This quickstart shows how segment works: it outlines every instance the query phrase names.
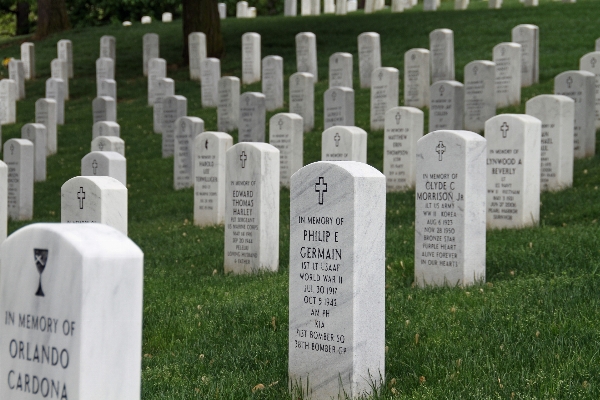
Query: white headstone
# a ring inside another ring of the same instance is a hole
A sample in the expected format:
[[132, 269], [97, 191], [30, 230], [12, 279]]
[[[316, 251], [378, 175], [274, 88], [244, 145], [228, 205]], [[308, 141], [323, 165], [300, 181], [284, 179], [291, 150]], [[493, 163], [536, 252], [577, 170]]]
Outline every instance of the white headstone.
[[58, 59], [62, 60], [67, 62], [68, 77], [69, 79], [74, 77], [73, 58], [72, 48], [72, 44], [71, 40], [64, 39], [58, 41], [57, 46]]
[[221, 20], [226, 19], [227, 15], [227, 7], [226, 3], [218, 3], [218, 8], [219, 16]]
[[171, 96], [175, 95], [175, 84], [173, 79], [169, 78], [159, 78], [156, 80], [155, 95], [153, 109], [153, 127], [155, 133], [162, 133], [162, 121], [163, 107], [162, 103], [164, 98], [167, 96]]
[[364, 13], [367, 14], [373, 13], [375, 10], [375, 4], [376, 0], [366, 0], [364, 3]]
[[571, 98], [560, 95], [539, 95], [526, 102], [526, 113], [541, 121], [541, 149], [540, 182], [542, 191], [556, 191], [572, 186], [573, 180], [573, 163], [574, 159], [573, 148], [574, 102]]
[[115, 136], [99, 136], [92, 140], [91, 145], [91, 152], [100, 151], [105, 151], [116, 152], [124, 157], [125, 157], [125, 145], [124, 140], [120, 138]]
[[520, 228], [528, 226], [536, 226], [539, 220], [540, 198], [540, 181], [541, 123], [538, 119], [528, 115], [520, 114], [501, 114], [490, 119], [486, 122], [485, 135], [488, 144], [487, 151], [487, 228]]
[[25, 76], [24, 63], [20, 60], [11, 59], [8, 64], [9, 74], [9, 79], [13, 80], [17, 85], [17, 100], [22, 100], [26, 98], [25, 89]]
[[100, 51], [99, 58], [111, 58], [116, 64], [116, 37], [108, 35], [105, 35], [100, 38]]
[[248, 16], [248, 3], [245, 1], [238, 1], [236, 5], [236, 17], [239, 18], [247, 18]]
[[284, 16], [288, 16], [295, 17], [297, 14], [297, 0], [285, 0], [284, 3]]
[[289, 188], [291, 176], [299, 169], [303, 166], [303, 126], [302, 117], [293, 113], [280, 113], [271, 117], [269, 124], [269, 138], [270, 144], [277, 148], [280, 153], [280, 182], [281, 186]]
[[500, 9], [502, 6], [502, 0], [489, 0], [488, 3], [488, 8], [491, 9]]
[[279, 262], [279, 151], [268, 143], [238, 143], [228, 149], [226, 154], [225, 225], [224, 272], [237, 274], [255, 272], [260, 270], [277, 271]]
[[265, 130], [266, 118], [265, 97], [262, 93], [254, 92], [247, 92], [240, 95], [239, 106], [238, 139], [239, 142], [265, 142]]
[[523, 24], [517, 26], [512, 29], [512, 42], [517, 43], [521, 45], [522, 58], [521, 65], [521, 87], [527, 87], [539, 82], [539, 30], [538, 26], [529, 24]]
[[127, 27], [128, 27], [132, 26], [132, 22], [130, 21], [123, 21], [122, 26]]
[[419, 109], [412, 107], [394, 107], [386, 112], [385, 121], [384, 142], [383, 172], [386, 177], [386, 186], [388, 192], [403, 191], [414, 187], [416, 178], [416, 165], [417, 141], [423, 136], [424, 130], [424, 113]]
[[430, 133], [419, 140], [417, 144], [417, 167], [415, 218], [415, 258], [414, 267], [416, 283], [422, 287], [429, 285], [442, 286], [464, 286], [485, 281], [486, 267], [486, 139], [473, 132], [456, 130], [442, 130]]
[[55, 100], [47, 98], [41, 98], [36, 101], [35, 106], [35, 122], [42, 124], [46, 127], [47, 141], [47, 155], [51, 155], [57, 153], [57, 104]]
[[313, 75], [314, 82], [318, 81], [317, 51], [316, 48], [316, 35], [311, 32], [303, 32], [298, 34], [295, 36], [296, 48], [296, 58], [297, 72], [305, 72]]
[[7, 236], [8, 207], [8, 195], [7, 197], [8, 189], [8, 168], [7, 164], [0, 160], [0, 243], [4, 242]]
[[353, 89], [353, 57], [351, 53], [338, 52], [329, 57], [329, 87], [341, 86]]
[[162, 157], [165, 158], [174, 155], [174, 146], [175, 124], [178, 118], [182, 117], [187, 115], [187, 100], [184, 96], [176, 95], [171, 96], [164, 96], [162, 104], [163, 109], [162, 122]]
[[173, 18], [173, 17], [172, 13], [168, 12], [166, 12], [162, 14], [162, 22], [164, 23], [168, 23], [172, 22]]
[[33, 143], [34, 147], [34, 182], [41, 182], [46, 180], [47, 135], [46, 128], [43, 124], [35, 123], [28, 123], [23, 126], [21, 130], [21, 135], [22, 139], [26, 139]]
[[600, 51], [600, 38], [598, 38], [597, 40], [596, 38], [595, 45], [595, 51]]
[[61, 188], [61, 223], [97, 223], [107, 225], [127, 235], [128, 221], [128, 191], [124, 184], [111, 176], [77, 176], [65, 182]]
[[483, 132], [486, 120], [496, 115], [495, 84], [495, 63], [488, 61], [477, 60], [471, 62], [464, 67], [464, 128], [469, 131], [478, 132]]
[[266, 111], [274, 111], [278, 109], [283, 108], [284, 104], [283, 64], [283, 58], [279, 56], [268, 56], [262, 59], [262, 92], [265, 96], [266, 102]]
[[293, 176], [290, 197], [289, 348], [289, 378], [292, 386], [305, 389], [307, 398], [318, 399], [345, 398], [344, 394], [369, 395], [378, 389], [380, 378], [385, 376], [385, 224], [386, 205], [385, 177], [372, 166], [354, 162], [317, 162], [304, 167]]
[[0, 79], [0, 124], [4, 125], [16, 123], [16, 104], [18, 92], [17, 89], [17, 85], [15, 81], [11, 79]]
[[[3, 350], [0, 356], [0, 374], [6, 378], [0, 387], [0, 397], [4, 399], [31, 398], [63, 399], [100, 397], [106, 399], [135, 399], [141, 397], [143, 282], [143, 253], [130, 239], [113, 228], [99, 224], [51, 224], [45, 223], [28, 226], [11, 235], [4, 243], [1, 252], [0, 310], [7, 320], [0, 328], [0, 340]], [[31, 361], [25, 360], [24, 346], [29, 346]], [[28, 319], [26, 325], [20, 324], [19, 317]]]
[[204, 132], [194, 138], [194, 164], [193, 168], [194, 178], [194, 224], [199, 226], [223, 224], [225, 217], [225, 197], [226, 183], [225, 179], [226, 163], [226, 152], [233, 144], [233, 139], [229, 134], [221, 132]]
[[126, 158], [117, 152], [105, 151], [92, 151], [84, 156], [81, 161], [81, 176], [109, 176], [119, 181], [125, 186], [127, 185], [126, 178]]
[[111, 79], [105, 79], [101, 80], [97, 89], [97, 97], [103, 96], [110, 97], [117, 101], [117, 84], [115, 80]]
[[321, 161], [354, 161], [366, 163], [367, 143], [367, 134], [363, 129], [353, 126], [336, 126], [325, 130], [322, 134], [322, 142], [321, 146], [322, 152]]
[[184, 116], [177, 119], [175, 123], [175, 134], [174, 171], [174, 189], [177, 190], [194, 186], [193, 185], [194, 141], [195, 137], [204, 132], [204, 121], [197, 117], [192, 117]]
[[527, 6], [537, 6], [539, 5], [539, 1], [537, 0], [524, 0], [524, 5]]
[[30, 42], [25, 42], [21, 44], [21, 60], [23, 61], [25, 77], [26, 80], [36, 79], [36, 70], [35, 45]]
[[355, 115], [354, 90], [346, 87], [330, 87], [324, 94], [324, 128], [327, 129], [333, 126], [341, 125], [344, 126], [355, 126]]
[[67, 61], [56, 58], [51, 61], [51, 78], [59, 79], [63, 80], [64, 86], [64, 96], [65, 100], [70, 100], [69, 81], [68, 73], [69, 74]]
[[385, 124], [385, 113], [390, 109], [398, 106], [399, 86], [399, 71], [395, 68], [384, 67], [373, 70], [371, 82], [370, 121], [370, 126], [372, 130], [376, 130], [383, 129]]
[[394, 13], [403, 12], [405, 7], [405, 0], [392, 0], [391, 8], [391, 12]]
[[467, 9], [469, 4], [469, 0], [455, 0], [454, 9], [457, 10], [465, 10]]
[[437, 0], [424, 0], [423, 10], [426, 11], [436, 11], [438, 6], [438, 4]]
[[346, 15], [348, 11], [348, 1], [346, 0], [336, 0], [335, 3], [335, 11], [336, 15]]
[[258, 82], [261, 78], [261, 36], [257, 33], [249, 32], [242, 35], [242, 83], [247, 84]]
[[142, 16], [141, 21], [142, 24], [150, 24], [152, 22], [152, 18], [149, 16]]
[[580, 158], [589, 157], [595, 155], [595, 145], [596, 141], [595, 128], [595, 75], [586, 71], [566, 71], [556, 76], [554, 82], [554, 94], [563, 95], [569, 97], [574, 100], [574, 158]]
[[301, 0], [301, 16], [310, 16], [312, 13], [312, 0]]
[[449, 29], [436, 29], [430, 33], [430, 51], [431, 73], [431, 82], [434, 83], [441, 80], [455, 80], [455, 74], [454, 49], [453, 31]]
[[380, 35], [374, 32], [366, 32], [358, 35], [358, 45], [359, 67], [360, 84], [361, 88], [371, 88], [371, 75], [374, 70], [381, 67], [381, 58]]
[[326, 14], [334, 14], [335, 12], [335, 5], [334, 0], [324, 0], [324, 9], [323, 13]]
[[321, 0], [311, 0], [311, 15], [317, 16], [320, 15], [321, 9]]
[[116, 122], [117, 118], [116, 101], [112, 97], [102, 96], [94, 99], [92, 103], [93, 113], [93, 123], [101, 121], [111, 121]]
[[430, 54], [429, 50], [423, 49], [411, 49], [404, 54], [404, 104], [407, 106], [421, 108], [429, 106], [430, 72]]
[[201, 32], [193, 32], [188, 35], [189, 66], [190, 72], [190, 79], [198, 81], [202, 80], [201, 79], [201, 73], [202, 63], [207, 56], [206, 47], [206, 35]]
[[507, 43], [501, 43], [495, 46], [493, 50], [493, 60], [496, 65], [496, 77], [495, 81], [496, 91], [496, 103], [497, 107], [504, 107], [520, 104], [521, 90], [521, 69], [522, 51], [520, 44], [509, 42]]
[[595, 75], [595, 127], [596, 129], [600, 128], [600, 50], [595, 52], [589, 53], [581, 57], [579, 67], [580, 65], [580, 70], [589, 72]]
[[[160, 57], [159, 44], [159, 35], [152, 33], [148, 33], [143, 35], [143, 70], [144, 76], [148, 76], [148, 63], [151, 59]], [[142, 19], [142, 23], [144, 23], [143, 18]], [[148, 23], [152, 22], [150, 20]]]
[[157, 85], [158, 79], [162, 78], [166, 78], [166, 60], [158, 58], [154, 58], [148, 61], [148, 105], [153, 106], [156, 99], [158, 88], [157, 90]]
[[290, 76], [289, 87], [289, 112], [297, 114], [303, 118], [304, 129], [305, 133], [311, 131], [314, 127], [314, 78], [310, 73], [298, 72]]
[[120, 137], [120, 125], [113, 121], [99, 121], [94, 124], [92, 129], [93, 133], [92, 139], [101, 136], [109, 136]]
[[53, 99], [56, 103], [56, 123], [59, 125], [64, 125], [65, 121], [65, 112], [64, 103], [65, 99], [64, 94], [64, 81], [61, 79], [49, 78], [51, 79], [46, 80], [46, 87], [45, 98], [49, 99]]
[[356, 0], [348, 0], [347, 5], [347, 11], [350, 12], [356, 12], [358, 7], [358, 1]]
[[8, 217], [12, 220], [20, 221], [33, 219], [34, 170], [34, 146], [32, 142], [26, 139], [9, 139], [4, 144], [4, 161], [8, 167]]
[[248, 18], [256, 18], [257, 15], [257, 11], [256, 7], [249, 7], [248, 10]]
[[463, 130], [464, 108], [464, 87], [462, 83], [455, 81], [438, 81], [431, 86], [430, 93], [430, 102], [429, 127], [428, 132], [432, 132], [438, 130]]
[[115, 80], [115, 63], [113, 59], [108, 57], [104, 57], [96, 59], [96, 83], [99, 91], [100, 84], [102, 80], [108, 80], [106, 79]]
[[218, 83], [218, 93], [217, 122], [218, 130], [224, 132], [231, 132], [238, 127], [240, 104], [240, 80], [236, 77], [222, 77]]
[[218, 105], [218, 83], [221, 77], [221, 71], [220, 60], [216, 58], [206, 58], [202, 63], [201, 103], [203, 107], [207, 107], [216, 108]]

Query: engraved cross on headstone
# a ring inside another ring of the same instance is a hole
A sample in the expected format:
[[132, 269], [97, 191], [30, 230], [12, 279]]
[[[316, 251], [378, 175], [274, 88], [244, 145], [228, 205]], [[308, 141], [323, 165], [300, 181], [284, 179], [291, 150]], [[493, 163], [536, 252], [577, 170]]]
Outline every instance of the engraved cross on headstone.
[[501, 125], [500, 129], [502, 133], [503, 138], [505, 138], [507, 137], [507, 133], [509, 130], [509, 125], [505, 122]]
[[477, 75], [478, 71], [478, 67], [476, 66], [474, 66], [473, 71], [474, 75]]
[[246, 155], [245, 151], [242, 151], [241, 156], [240, 154], [240, 159], [242, 163], [242, 168], [245, 168], [245, 163], [247, 159], [247, 155]]
[[208, 140], [206, 140], [205, 143], [205, 149], [208, 149]]
[[278, 122], [279, 129], [281, 130], [284, 124], [283, 120], [280, 118]]
[[590, 61], [592, 68], [595, 68], [596, 62], [597, 64], [597, 60], [594, 56]]
[[337, 96], [337, 92], [335, 91], [333, 91], [332, 94], [332, 100], [335, 102]]
[[443, 96], [444, 90], [445, 92], [445, 87], [442, 85], [441, 85], [439, 90], [440, 94], [440, 96]]
[[100, 141], [98, 146], [101, 152], [102, 150], [103, 152], [104, 145], [105, 147], [104, 141]]
[[442, 161], [442, 156], [445, 151], [446, 147], [444, 145], [442, 141], [439, 141], [439, 143], [436, 148], [436, 152], [437, 152], [439, 156], [438, 160], [441, 161]]
[[401, 115], [398, 111], [397, 114], [395, 116], [396, 124], [399, 125], [401, 119]]
[[573, 82], [573, 80], [571, 76], [569, 76], [566, 81], [567, 84], [569, 89], [570, 89]]
[[383, 72], [381, 70], [378, 75], [379, 80], [381, 81], [383, 76]]
[[320, 205], [324, 204], [323, 203], [324, 197], [324, 193], [327, 192], [327, 183], [324, 182], [324, 178], [323, 177], [319, 177], [319, 179], [317, 183], [315, 183], [315, 190], [319, 195], [318, 200]]
[[10, 148], [11, 154], [12, 155], [14, 155], [14, 144], [11, 144]]
[[98, 164], [95, 158], [92, 163], [93, 173], [95, 176], [97, 172]]
[[334, 137], [335, 145], [337, 147], [339, 147], [340, 137], [339, 133], [336, 133]]
[[83, 201], [85, 198], [85, 193], [82, 186], [81, 188], [80, 186], [80, 190], [77, 194], [77, 197], [79, 201], [80, 205], [80, 209], [83, 209]]

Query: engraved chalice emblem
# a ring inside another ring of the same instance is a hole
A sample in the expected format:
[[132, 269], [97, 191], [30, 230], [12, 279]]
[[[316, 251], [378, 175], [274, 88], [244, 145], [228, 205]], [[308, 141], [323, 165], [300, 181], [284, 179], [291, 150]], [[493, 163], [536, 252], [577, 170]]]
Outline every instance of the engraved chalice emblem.
[[47, 261], [48, 257], [48, 249], [34, 249], [34, 256], [36, 267], [38, 271], [39, 275], [39, 285], [36, 293], [34, 294], [37, 296], [44, 297], [45, 295], [42, 289], [42, 282], [41, 280], [42, 274], [46, 266]]

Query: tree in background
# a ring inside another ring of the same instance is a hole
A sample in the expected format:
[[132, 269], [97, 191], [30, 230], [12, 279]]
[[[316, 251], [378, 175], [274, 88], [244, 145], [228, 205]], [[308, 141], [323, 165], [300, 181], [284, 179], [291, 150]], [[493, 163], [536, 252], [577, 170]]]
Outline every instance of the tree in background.
[[183, 24], [183, 37], [184, 41], [183, 52], [183, 56], [186, 63], [189, 62], [188, 45], [188, 35], [193, 32], [203, 32], [206, 36], [207, 56], [219, 58], [224, 54], [224, 46], [218, 10], [218, 0], [182, 0], [183, 10], [182, 14]]
[[9, 14], [16, 15], [16, 22], [15, 35], [26, 35], [30, 33], [30, 26], [29, 17], [31, 2], [32, 0], [0, 0], [0, 11]]
[[66, 7], [65, 0], [37, 0], [38, 16], [37, 26], [35, 35], [36, 39], [41, 39], [51, 34], [63, 31], [71, 28], [69, 18]]

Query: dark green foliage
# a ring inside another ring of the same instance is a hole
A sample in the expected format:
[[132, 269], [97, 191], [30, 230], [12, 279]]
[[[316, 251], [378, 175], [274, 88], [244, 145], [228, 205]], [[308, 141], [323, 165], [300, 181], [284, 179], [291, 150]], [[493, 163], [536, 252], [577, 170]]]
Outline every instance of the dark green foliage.
[[95, 26], [110, 23], [119, 23], [126, 20], [133, 21], [140, 21], [141, 17], [147, 15], [151, 16], [159, 21], [163, 12], [170, 12], [174, 14], [174, 18], [181, 14], [181, 0], [101, 0], [97, 1], [89, 0], [66, 0], [69, 14], [73, 25], [81, 27], [86, 26]]

